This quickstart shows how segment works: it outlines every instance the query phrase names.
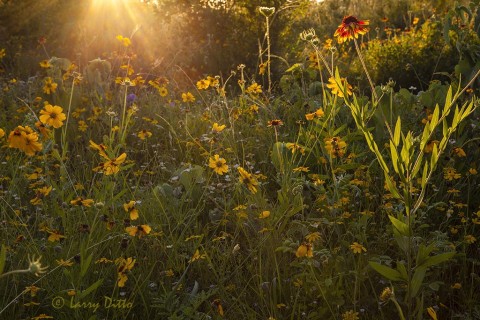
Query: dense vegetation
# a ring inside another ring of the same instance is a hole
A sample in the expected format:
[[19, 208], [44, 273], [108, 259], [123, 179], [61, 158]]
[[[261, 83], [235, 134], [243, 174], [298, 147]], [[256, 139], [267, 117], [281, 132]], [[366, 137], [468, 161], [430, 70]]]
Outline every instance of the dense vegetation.
[[480, 73], [479, 1], [456, 3], [452, 1], [268, 1], [112, 1], [0, 0], [0, 212], [1, 216], [0, 287], [0, 319], [295, 319], [480, 319], [479, 234], [480, 217], [478, 77]]

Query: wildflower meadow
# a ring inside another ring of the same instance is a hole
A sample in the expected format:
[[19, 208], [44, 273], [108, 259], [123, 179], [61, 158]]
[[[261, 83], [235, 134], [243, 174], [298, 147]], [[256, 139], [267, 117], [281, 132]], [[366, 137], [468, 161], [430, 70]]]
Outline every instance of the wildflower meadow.
[[0, 0], [0, 319], [262, 319], [407, 320], [480, 319], [480, 99], [480, 1], [366, 0], [362, 1], [330, 0], [166, 0], [152, 1], [130, 0]]

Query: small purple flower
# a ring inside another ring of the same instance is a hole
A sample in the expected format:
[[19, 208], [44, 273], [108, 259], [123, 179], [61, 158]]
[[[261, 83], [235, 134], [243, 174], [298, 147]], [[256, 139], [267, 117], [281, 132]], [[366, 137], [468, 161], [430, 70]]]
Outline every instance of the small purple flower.
[[133, 93], [129, 94], [127, 96], [127, 103], [130, 105], [136, 100], [137, 96]]

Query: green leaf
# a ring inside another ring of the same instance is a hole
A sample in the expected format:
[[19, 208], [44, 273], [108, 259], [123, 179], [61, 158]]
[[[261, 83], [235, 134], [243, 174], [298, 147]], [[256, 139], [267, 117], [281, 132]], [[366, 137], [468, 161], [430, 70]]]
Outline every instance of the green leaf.
[[80, 300], [87, 296], [92, 292], [95, 290], [103, 283], [104, 279], [101, 279], [97, 281], [96, 282], [86, 289], [82, 291], [78, 294], [78, 299]]
[[404, 236], [409, 236], [410, 234], [408, 225], [405, 223], [390, 215], [389, 214], [389, 218], [394, 227], [399, 233], [400, 234]]
[[439, 263], [445, 262], [449, 260], [454, 256], [455, 256], [456, 252], [446, 252], [448, 253], [444, 253], [429, 257], [425, 259], [424, 259], [423, 263], [419, 264], [418, 266], [426, 268], [436, 265], [441, 264]]
[[437, 126], [439, 118], [439, 106], [437, 103], [436, 105], [429, 125], [430, 131], [433, 131], [436, 126]]
[[402, 277], [400, 273], [396, 270], [373, 261], [369, 261], [369, 264], [373, 269], [386, 278], [393, 281], [401, 281]]
[[387, 188], [392, 195], [397, 199], [401, 199], [400, 193], [399, 193], [397, 188], [396, 187], [393, 183], [391, 179], [388, 175], [389, 174], [385, 173], [385, 181], [387, 185]]
[[92, 254], [85, 258], [85, 257], [82, 253], [81, 256], [81, 264], [80, 277], [83, 277], [87, 272], [90, 266], [91, 262], [93, 258], [93, 256]]
[[398, 116], [395, 128], [394, 135], [394, 139], [393, 141], [396, 147], [398, 146], [400, 142], [401, 130], [401, 120], [400, 116]]
[[426, 268], [422, 267], [417, 267], [412, 278], [410, 296], [412, 298], [416, 296], [423, 283], [424, 278], [426, 273]]
[[[393, 166], [396, 173], [400, 173], [399, 169], [399, 165], [398, 160], [399, 160], [398, 155], [398, 151], [397, 153], [396, 147], [393, 141], [391, 139], [390, 141], [390, 150], [392, 161]], [[403, 169], [402, 172], [403, 174]], [[400, 165], [401, 167], [401, 164]]]
[[423, 171], [422, 175], [421, 184], [421, 188], [424, 189], [427, 183], [428, 171], [428, 162], [425, 162]]
[[291, 72], [297, 69], [302, 67], [303, 65], [300, 63], [296, 63], [293, 65], [284, 72]]
[[401, 276], [403, 280], [408, 281], [408, 276], [406, 268], [404, 264], [398, 261], [396, 267]]
[[4, 266], [5, 268], [6, 256], [6, 249], [5, 245], [2, 244], [2, 247], [0, 253], [0, 275], [3, 274]]

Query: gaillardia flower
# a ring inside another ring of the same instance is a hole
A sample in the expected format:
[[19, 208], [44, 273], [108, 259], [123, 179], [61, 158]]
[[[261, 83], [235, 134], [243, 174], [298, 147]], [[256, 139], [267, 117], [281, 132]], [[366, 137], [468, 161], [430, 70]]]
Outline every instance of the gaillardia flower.
[[342, 22], [337, 29], [334, 35], [337, 39], [338, 43], [342, 43], [348, 40], [353, 40], [354, 38], [358, 38], [359, 33], [361, 35], [367, 34], [368, 30], [365, 26], [369, 25], [369, 20], [359, 20], [353, 16], [345, 16], [342, 21]]

